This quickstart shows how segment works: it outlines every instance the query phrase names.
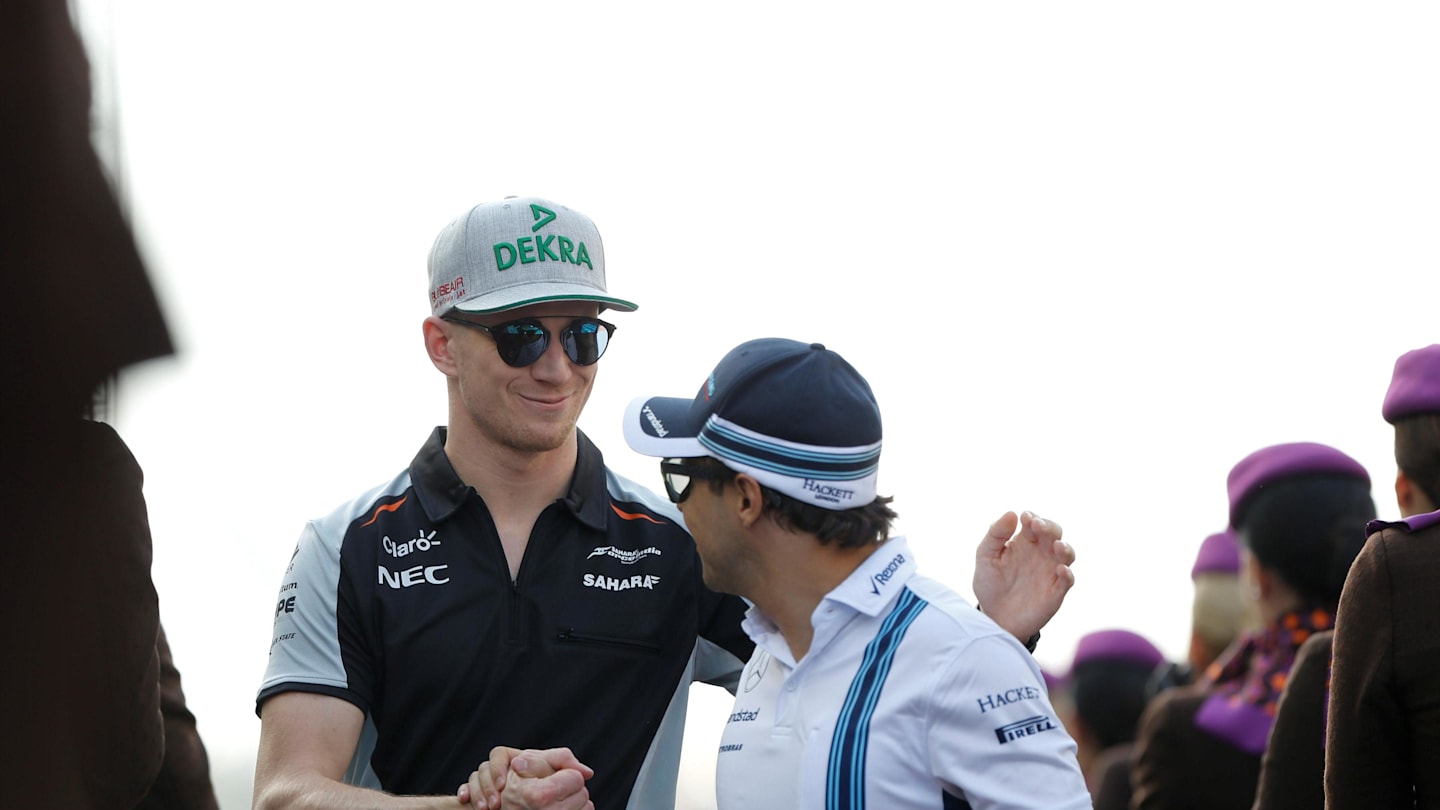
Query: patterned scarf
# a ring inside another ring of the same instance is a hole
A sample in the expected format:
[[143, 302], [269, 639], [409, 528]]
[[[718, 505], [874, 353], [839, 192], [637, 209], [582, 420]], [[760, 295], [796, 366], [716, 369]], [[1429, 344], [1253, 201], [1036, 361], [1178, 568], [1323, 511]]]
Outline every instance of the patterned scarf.
[[1258, 755], [1263, 752], [1275, 717], [1278, 700], [1285, 686], [1298, 649], [1314, 633], [1334, 628], [1334, 614], [1326, 608], [1314, 607], [1286, 613], [1260, 631], [1244, 635], [1222, 658], [1211, 664], [1202, 680], [1210, 694], [1196, 714], [1196, 725], [1250, 753]]

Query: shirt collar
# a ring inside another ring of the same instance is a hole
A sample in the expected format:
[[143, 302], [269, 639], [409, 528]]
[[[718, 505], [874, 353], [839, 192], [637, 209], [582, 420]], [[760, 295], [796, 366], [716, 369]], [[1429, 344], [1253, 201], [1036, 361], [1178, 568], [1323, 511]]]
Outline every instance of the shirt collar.
[[[446, 427], [435, 428], [410, 465], [411, 476], [419, 500], [429, 518], [438, 522], [447, 519], [460, 509], [474, 490], [459, 478], [444, 451]], [[580, 522], [593, 529], [604, 531], [608, 517], [608, 490], [606, 484], [603, 454], [578, 428], [578, 449], [575, 471], [568, 490], [561, 502]]]
[[1396, 521], [1390, 522], [1379, 520], [1370, 520], [1366, 530], [1367, 536], [1388, 528], [1394, 528], [1409, 532], [1417, 532], [1435, 525], [1440, 524], [1440, 510], [1416, 515]]
[[[815, 631], [810, 648], [812, 652], [827, 645], [847, 618], [855, 612], [874, 617], [884, 613], [904, 589], [905, 584], [918, 572], [914, 556], [903, 537], [895, 537], [882, 544], [816, 606], [811, 618]], [[776, 624], [757, 607], [751, 604], [742, 623], [742, 628], [753, 641], [787, 666], [794, 667], [796, 663]], [[835, 610], [835, 605], [843, 606], [846, 610]]]
[[826, 596], [822, 603], [833, 602], [847, 606], [858, 612], [871, 616], [879, 615], [886, 610], [917, 571], [915, 558], [904, 537], [895, 537], [882, 544], [869, 556], [838, 586]]

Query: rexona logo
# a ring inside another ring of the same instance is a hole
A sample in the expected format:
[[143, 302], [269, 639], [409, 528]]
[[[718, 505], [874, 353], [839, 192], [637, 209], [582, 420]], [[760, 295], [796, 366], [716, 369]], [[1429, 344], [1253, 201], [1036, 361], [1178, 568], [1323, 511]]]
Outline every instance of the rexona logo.
[[995, 732], [998, 742], [1004, 744], [1029, 736], [1056, 729], [1053, 719], [1046, 716], [1035, 716], [997, 728]]
[[442, 543], [434, 539], [436, 532], [432, 531], [426, 534], [423, 529], [418, 529], [419, 537], [399, 543], [393, 542], [388, 535], [382, 538], [382, 548], [394, 558], [401, 558], [413, 553], [429, 551], [433, 547], [437, 547]]
[[900, 566], [906, 561], [902, 554], [897, 554], [887, 565], [883, 570], [871, 577], [872, 583], [872, 594], [880, 594], [880, 587], [888, 583], [893, 577]]
[[[518, 238], [515, 242], [497, 242], [493, 246], [497, 269], [503, 271], [515, 265], [517, 261], [522, 264], [549, 261], [554, 261], [586, 266], [590, 269], [594, 269], [587, 247], [583, 241], [575, 241], [563, 235], [549, 234]], [[535, 223], [531, 228], [533, 234], [556, 219], [556, 213], [537, 204], [530, 204]]]
[[660, 581], [660, 577], [652, 575], [637, 575], [629, 577], [614, 578], [596, 574], [586, 573], [583, 577], [584, 586], [613, 591], [618, 591], [637, 588], [653, 589], [656, 584]]
[[639, 550], [631, 550], [619, 549], [613, 546], [595, 547], [586, 559], [602, 555], [614, 558], [626, 565], [631, 565], [649, 555], [661, 556], [662, 552], [658, 548], [650, 547]]
[[417, 585], [443, 585], [450, 581], [448, 576], [441, 576], [449, 565], [423, 566], [415, 566], [405, 570], [392, 573], [383, 565], [378, 567], [378, 579], [377, 584], [384, 584], [393, 589], [408, 588]]

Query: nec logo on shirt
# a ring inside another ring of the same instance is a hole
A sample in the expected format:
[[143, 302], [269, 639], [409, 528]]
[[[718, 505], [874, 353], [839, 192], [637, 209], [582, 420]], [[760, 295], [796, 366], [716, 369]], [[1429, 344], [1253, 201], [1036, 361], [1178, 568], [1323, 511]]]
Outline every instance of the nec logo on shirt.
[[1046, 716], [1036, 716], [997, 728], [995, 732], [998, 742], [1003, 744], [1029, 736], [1056, 729], [1053, 719]]
[[448, 570], [448, 565], [422, 566], [415, 566], [411, 568], [393, 573], [383, 566], [378, 566], [378, 579], [377, 584], [384, 584], [393, 589], [401, 589], [423, 584], [442, 585], [450, 581], [449, 576], [442, 576], [442, 572]]

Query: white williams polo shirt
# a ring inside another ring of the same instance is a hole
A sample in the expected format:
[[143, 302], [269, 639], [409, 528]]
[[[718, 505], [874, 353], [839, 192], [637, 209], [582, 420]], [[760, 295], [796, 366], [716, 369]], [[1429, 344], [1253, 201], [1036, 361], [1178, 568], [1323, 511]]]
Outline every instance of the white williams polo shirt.
[[807, 655], [797, 664], [776, 625], [752, 607], [743, 627], [758, 646], [743, 672], [717, 759], [717, 797], [720, 810], [809, 810], [938, 808], [1032, 808], [1054, 810], [1092, 807], [1076, 758], [1076, 746], [1055, 715], [1038, 666], [1017, 640], [945, 586], [917, 574], [913, 554], [901, 537], [885, 543], [817, 606], [812, 618], [814, 637]]

